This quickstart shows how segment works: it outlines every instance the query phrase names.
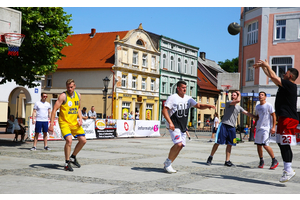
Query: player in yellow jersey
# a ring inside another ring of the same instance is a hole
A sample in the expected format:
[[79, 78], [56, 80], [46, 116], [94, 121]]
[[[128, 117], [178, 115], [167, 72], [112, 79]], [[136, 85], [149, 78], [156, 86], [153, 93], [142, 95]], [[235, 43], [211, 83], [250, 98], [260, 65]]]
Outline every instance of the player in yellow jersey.
[[[68, 79], [66, 82], [67, 91], [62, 93], [59, 97], [55, 104], [51, 114], [50, 125], [48, 131], [52, 132], [53, 128], [56, 111], [60, 109], [58, 122], [61, 130], [62, 135], [66, 141], [64, 149], [65, 156], [66, 162], [64, 169], [67, 171], [73, 171], [71, 163], [79, 167], [81, 167], [77, 160], [76, 156], [86, 143], [85, 133], [82, 127], [82, 115], [80, 109], [80, 101], [81, 97], [80, 94], [75, 91], [76, 86], [74, 79]], [[71, 156], [70, 155], [71, 151], [72, 139], [72, 135], [79, 140]], [[79, 120], [76, 119], [79, 118]]]

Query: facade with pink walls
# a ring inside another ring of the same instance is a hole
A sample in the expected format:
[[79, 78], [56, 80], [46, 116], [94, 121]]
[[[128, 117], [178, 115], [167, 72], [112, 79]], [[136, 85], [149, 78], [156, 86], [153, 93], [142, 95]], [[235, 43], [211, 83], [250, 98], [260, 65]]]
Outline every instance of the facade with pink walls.
[[[254, 69], [252, 65], [260, 59], [267, 60], [272, 68], [278, 76], [282, 76], [286, 72], [288, 68], [296, 68], [300, 71], [300, 7], [241, 7], [241, 15], [240, 24], [242, 27], [240, 34], [239, 59], [239, 71], [241, 74], [241, 93], [243, 93], [242, 106], [252, 113], [252, 105], [255, 107], [257, 100], [255, 96], [261, 91], [268, 93], [267, 101], [274, 105], [276, 92], [278, 88], [264, 73], [262, 69]], [[298, 95], [300, 97], [300, 76], [296, 81], [298, 88]], [[298, 103], [297, 106], [298, 112], [300, 112], [300, 98], [298, 97]], [[247, 123], [247, 118], [243, 121]], [[254, 98], [252, 96], [254, 92]]]

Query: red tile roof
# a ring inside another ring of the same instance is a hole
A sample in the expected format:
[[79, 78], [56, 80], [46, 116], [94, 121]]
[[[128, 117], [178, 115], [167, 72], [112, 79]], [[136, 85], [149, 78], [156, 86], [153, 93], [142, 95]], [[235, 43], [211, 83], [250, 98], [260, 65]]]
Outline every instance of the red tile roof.
[[198, 67], [197, 71], [197, 75], [198, 77], [197, 82], [198, 88], [205, 90], [216, 92], [221, 92], [217, 89], [218, 88], [214, 86], [205, 76], [200, 70]]
[[122, 31], [118, 32], [114, 32], [96, 33], [93, 38], [90, 38], [90, 33], [86, 34], [79, 34], [68, 36], [65, 41], [72, 44], [72, 46], [64, 47], [61, 53], [67, 56], [62, 58], [62, 60], [58, 60], [56, 64], [58, 65], [58, 69], [90, 69], [107, 68], [111, 68], [114, 64], [115, 45], [114, 42], [116, 38], [116, 35], [119, 35], [121, 39], [129, 32], [127, 31]]

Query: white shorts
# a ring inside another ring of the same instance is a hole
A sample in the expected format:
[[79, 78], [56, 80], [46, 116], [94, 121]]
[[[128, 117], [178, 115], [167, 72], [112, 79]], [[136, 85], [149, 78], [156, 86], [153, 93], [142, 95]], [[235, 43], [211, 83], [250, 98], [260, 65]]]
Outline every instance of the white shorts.
[[255, 142], [254, 142], [255, 144], [269, 146], [270, 138], [270, 130], [268, 129], [269, 130], [263, 129], [257, 129], [256, 131]]
[[180, 143], [180, 141], [183, 145], [184, 147], [186, 144], [186, 132], [181, 132], [180, 129], [176, 128], [175, 129], [173, 132], [171, 129], [168, 129], [172, 140], [174, 144]]

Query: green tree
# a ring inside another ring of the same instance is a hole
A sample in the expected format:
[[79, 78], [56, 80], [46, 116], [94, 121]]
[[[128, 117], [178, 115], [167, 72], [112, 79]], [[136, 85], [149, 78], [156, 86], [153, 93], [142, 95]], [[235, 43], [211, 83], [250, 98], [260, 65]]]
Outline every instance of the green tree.
[[228, 72], [238, 72], [238, 56], [237, 58], [233, 58], [231, 61], [228, 59], [225, 60], [225, 62], [219, 61], [218, 64], [221, 68]]
[[65, 42], [66, 37], [72, 33], [72, 27], [68, 25], [71, 19], [71, 15], [67, 15], [61, 7], [14, 7], [13, 9], [18, 10], [22, 12], [22, 26], [21, 30], [22, 34], [25, 34], [25, 38], [19, 50], [19, 56], [7, 56], [8, 50], [7, 46], [1, 44], [0, 49], [0, 59], [1, 63], [0, 70], [0, 77], [2, 77], [0, 84], [3, 84], [13, 79], [17, 84], [24, 86], [26, 85], [31, 88], [36, 86], [33, 81], [41, 79], [41, 76], [56, 71], [57, 67], [56, 62], [63, 57], [66, 57], [60, 52], [64, 47], [72, 44]]

